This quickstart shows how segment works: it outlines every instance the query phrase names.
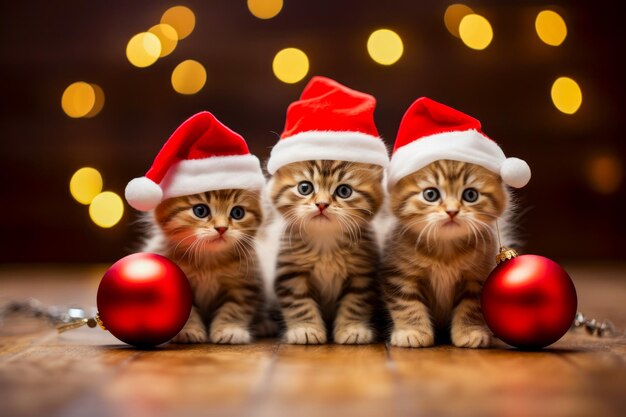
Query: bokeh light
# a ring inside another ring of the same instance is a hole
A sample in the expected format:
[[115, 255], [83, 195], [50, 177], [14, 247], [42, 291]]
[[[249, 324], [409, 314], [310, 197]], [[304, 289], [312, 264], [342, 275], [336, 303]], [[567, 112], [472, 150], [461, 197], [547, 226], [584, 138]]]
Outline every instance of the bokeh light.
[[152, 65], [159, 57], [161, 53], [161, 44], [159, 38], [154, 33], [146, 32], [142, 32], [132, 37], [127, 45], [126, 52], [127, 57], [131, 64], [137, 67], [146, 67]]
[[89, 215], [93, 222], [100, 227], [105, 228], [110, 228], [117, 224], [122, 218], [124, 211], [124, 205], [120, 196], [113, 192], [107, 191], [99, 194], [93, 199], [89, 207]]
[[64, 91], [62, 96], [61, 105], [63, 110], [69, 117], [76, 118], [84, 117], [92, 111], [96, 103], [96, 93], [92, 85], [82, 81], [81, 81], [70, 84]]
[[102, 177], [98, 170], [90, 167], [83, 167], [75, 172], [71, 178], [70, 183], [70, 192], [74, 199], [80, 203], [86, 205], [90, 204], [94, 198], [96, 196], [102, 191], [103, 183]]
[[567, 27], [563, 18], [557, 13], [551, 10], [544, 10], [539, 13], [535, 21], [535, 25], [536, 31], [540, 39], [545, 43], [552, 46], [559, 46], [565, 39], [567, 35]]
[[616, 192], [619, 188], [623, 179], [623, 166], [621, 161], [613, 154], [604, 154], [602, 155], [594, 155], [587, 161], [586, 168], [586, 176], [588, 184], [597, 192], [603, 194], [610, 194]]
[[475, 14], [470, 14], [463, 17], [459, 25], [459, 34], [461, 39], [465, 45], [472, 49], [479, 50], [485, 49], [491, 42], [493, 38], [493, 31], [490, 23], [485, 17]]
[[282, 9], [283, 5], [283, 0], [247, 0], [247, 6], [251, 14], [260, 19], [270, 19], [274, 17], [279, 14]]
[[158, 24], [149, 29], [149, 33], [156, 35], [159, 39], [161, 46], [161, 51], [158, 57], [164, 57], [168, 55], [174, 51], [177, 45], [178, 39], [178, 35], [175, 29], [171, 26], [167, 24]]
[[100, 113], [104, 105], [105, 101], [105, 97], [104, 92], [100, 86], [96, 84], [90, 83], [90, 85], [93, 89], [95, 96], [95, 100], [93, 106], [89, 112], [83, 117], [90, 118], [95, 116]]
[[309, 70], [309, 61], [307, 55], [299, 49], [295, 48], [285, 48], [276, 54], [273, 60], [272, 66], [275, 76], [282, 82], [291, 84], [301, 81], [307, 74]]
[[454, 36], [458, 38], [460, 37], [459, 30], [459, 26], [462, 19], [466, 16], [475, 12], [469, 7], [463, 4], [453, 4], [448, 6], [444, 14], [444, 23], [448, 31]]
[[374, 61], [382, 65], [391, 65], [399, 60], [403, 53], [403, 42], [399, 35], [394, 31], [387, 29], [380, 29], [373, 32], [369, 37], [367, 43], [367, 49], [370, 56]]
[[551, 96], [554, 106], [560, 111], [567, 114], [573, 114], [577, 112], [582, 103], [582, 92], [578, 84], [572, 79], [568, 77], [559, 77], [553, 84], [551, 90]]
[[176, 66], [172, 73], [171, 80], [172, 85], [175, 91], [181, 94], [190, 95], [199, 92], [205, 85], [207, 77], [206, 71], [203, 65], [194, 60], [185, 60]]
[[169, 25], [174, 28], [177, 33], [178, 40], [182, 40], [188, 36], [193, 32], [195, 25], [195, 16], [192, 10], [184, 6], [174, 6], [165, 11], [161, 18], [160, 23]]

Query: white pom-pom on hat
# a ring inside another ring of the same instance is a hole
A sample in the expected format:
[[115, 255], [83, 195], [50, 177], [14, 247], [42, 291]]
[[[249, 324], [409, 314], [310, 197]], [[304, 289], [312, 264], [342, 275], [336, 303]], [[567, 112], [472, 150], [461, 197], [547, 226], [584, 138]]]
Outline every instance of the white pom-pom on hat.
[[160, 186], [145, 176], [143, 177], [135, 178], [128, 183], [125, 190], [125, 197], [129, 204], [134, 208], [141, 211], [148, 211], [156, 207], [162, 200], [163, 192]]
[[503, 161], [500, 167], [500, 175], [504, 183], [515, 188], [522, 188], [528, 183], [531, 177], [531, 171], [529, 166], [525, 161], [515, 157], [511, 157]]

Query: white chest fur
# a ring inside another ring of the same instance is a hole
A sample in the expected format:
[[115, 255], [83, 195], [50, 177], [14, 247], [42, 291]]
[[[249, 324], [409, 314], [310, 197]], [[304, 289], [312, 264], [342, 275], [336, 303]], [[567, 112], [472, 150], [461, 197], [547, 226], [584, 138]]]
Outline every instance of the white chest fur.
[[322, 299], [328, 303], [334, 303], [338, 297], [340, 293], [348, 272], [347, 263], [347, 259], [334, 250], [326, 250], [318, 252], [318, 260], [313, 266], [311, 273], [311, 283], [319, 292]]
[[451, 311], [454, 298], [454, 290], [457, 283], [461, 278], [461, 271], [457, 265], [449, 265], [441, 263], [434, 263], [431, 268], [430, 280], [434, 295], [436, 300], [433, 300], [433, 313], [437, 316], [448, 316]]

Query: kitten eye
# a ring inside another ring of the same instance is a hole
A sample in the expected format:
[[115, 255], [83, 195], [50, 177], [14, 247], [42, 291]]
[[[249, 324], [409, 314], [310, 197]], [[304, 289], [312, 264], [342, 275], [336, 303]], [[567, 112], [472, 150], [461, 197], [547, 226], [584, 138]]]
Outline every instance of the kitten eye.
[[472, 188], [468, 188], [463, 191], [462, 195], [462, 199], [466, 201], [471, 203], [477, 201], [478, 197], [479, 197], [479, 193], [476, 189]]
[[307, 181], [303, 181], [298, 184], [297, 188], [299, 193], [304, 196], [311, 194], [313, 191], [313, 185], [311, 182]]
[[230, 213], [230, 217], [235, 220], [239, 220], [243, 218], [245, 214], [245, 209], [240, 206], [236, 206], [232, 208]]
[[341, 184], [336, 188], [335, 193], [337, 196], [344, 199], [350, 197], [352, 193], [352, 189], [349, 185]]
[[192, 209], [195, 216], [199, 218], [205, 218], [209, 216], [210, 212], [209, 207], [205, 204], [195, 204]]
[[426, 188], [422, 193], [424, 199], [428, 202], [433, 202], [437, 201], [440, 197], [440, 193], [438, 189], [434, 188]]

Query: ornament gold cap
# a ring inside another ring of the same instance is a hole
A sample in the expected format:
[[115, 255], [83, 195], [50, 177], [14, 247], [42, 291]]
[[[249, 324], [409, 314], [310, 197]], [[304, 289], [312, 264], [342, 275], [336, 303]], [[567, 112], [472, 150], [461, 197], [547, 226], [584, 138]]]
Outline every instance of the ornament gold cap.
[[94, 318], [98, 325], [102, 330], [107, 331], [107, 330], [103, 323], [98, 312], [98, 314], [96, 314]]
[[502, 262], [508, 260], [509, 260], [518, 256], [518, 252], [513, 249], [512, 249], [502, 246], [501, 248], [500, 246], [500, 251], [496, 256], [496, 264], [498, 265]]

